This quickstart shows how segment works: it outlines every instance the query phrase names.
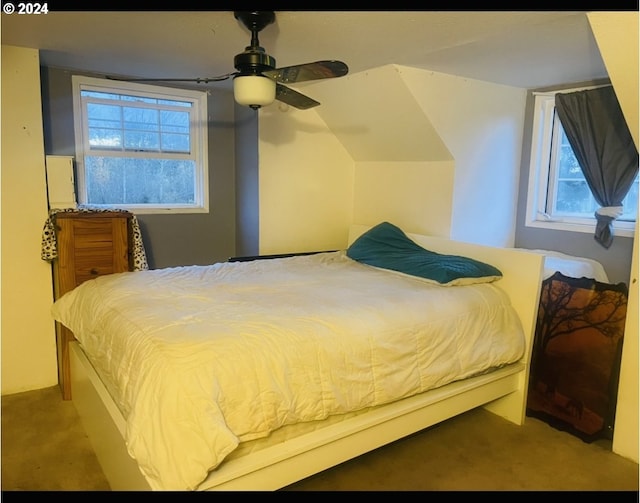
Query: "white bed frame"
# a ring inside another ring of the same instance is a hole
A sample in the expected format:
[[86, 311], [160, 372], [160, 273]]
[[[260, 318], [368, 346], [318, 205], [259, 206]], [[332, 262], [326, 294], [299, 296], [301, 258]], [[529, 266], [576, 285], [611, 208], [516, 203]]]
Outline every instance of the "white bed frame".
[[[225, 461], [199, 486], [198, 490], [275, 490], [467, 411], [480, 406], [517, 424], [524, 423], [531, 353], [544, 260], [541, 255], [513, 249], [488, 247], [427, 236], [407, 234], [423, 247], [442, 253], [463, 255], [487, 262], [499, 268], [504, 276], [496, 284], [507, 292], [522, 321], [527, 341], [525, 354], [519, 362], [493, 372], [450, 384], [394, 403], [382, 406], [325, 427]], [[127, 451], [124, 440], [125, 420], [79, 345], [75, 341], [70, 343], [72, 399], [112, 490], [150, 490], [151, 486]], [[349, 243], [370, 227], [355, 225], [350, 229]]]

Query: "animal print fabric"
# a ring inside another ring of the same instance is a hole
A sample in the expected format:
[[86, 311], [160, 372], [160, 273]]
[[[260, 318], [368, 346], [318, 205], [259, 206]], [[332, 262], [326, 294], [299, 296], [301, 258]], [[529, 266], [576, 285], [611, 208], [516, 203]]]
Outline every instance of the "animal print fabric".
[[[55, 230], [55, 217], [57, 213], [64, 212], [111, 212], [118, 211], [127, 212], [126, 210], [114, 209], [73, 208], [60, 209], [56, 208], [50, 210], [47, 220], [45, 222], [42, 234], [41, 259], [47, 261], [52, 261], [58, 256], [56, 235]], [[133, 271], [149, 270], [146, 254], [138, 221], [135, 215], [133, 215], [129, 222], [133, 245]]]

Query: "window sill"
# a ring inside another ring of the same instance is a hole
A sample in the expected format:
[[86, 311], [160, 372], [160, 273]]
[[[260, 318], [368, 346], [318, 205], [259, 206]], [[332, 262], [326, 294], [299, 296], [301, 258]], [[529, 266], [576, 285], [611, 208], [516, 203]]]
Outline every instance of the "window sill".
[[102, 206], [96, 205], [93, 206], [89, 205], [89, 207], [96, 208], [106, 208], [117, 207], [115, 208], [126, 210], [136, 215], [149, 214], [192, 214], [209, 213], [208, 207], [176, 207], [170, 208], [152, 207], [154, 208], [146, 207], [142, 207], [138, 205], [118, 205], [110, 206], [106, 205]]
[[[595, 231], [595, 224], [584, 224], [564, 222], [560, 221], [534, 220], [526, 223], [525, 226], [528, 227], [562, 231], [577, 232], [588, 233], [593, 234]], [[634, 229], [635, 223], [633, 222], [626, 222], [621, 225], [614, 225], [614, 232], [615, 236], [628, 237], [634, 237], [635, 233]]]

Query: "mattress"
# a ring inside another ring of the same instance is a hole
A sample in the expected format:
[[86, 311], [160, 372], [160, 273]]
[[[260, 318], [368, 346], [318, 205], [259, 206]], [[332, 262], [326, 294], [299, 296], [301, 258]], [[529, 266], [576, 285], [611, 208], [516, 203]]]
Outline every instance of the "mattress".
[[178, 490], [193, 489], [242, 443], [266, 437], [284, 425], [315, 421], [384, 404], [517, 361], [524, 354], [525, 342], [521, 321], [497, 282], [451, 287], [444, 287], [358, 263], [339, 252], [247, 262], [233, 262], [122, 273], [91, 279], [60, 298], [52, 308], [54, 318], [70, 328], [106, 384], [126, 420], [125, 438], [129, 454], [136, 460], [153, 489]]

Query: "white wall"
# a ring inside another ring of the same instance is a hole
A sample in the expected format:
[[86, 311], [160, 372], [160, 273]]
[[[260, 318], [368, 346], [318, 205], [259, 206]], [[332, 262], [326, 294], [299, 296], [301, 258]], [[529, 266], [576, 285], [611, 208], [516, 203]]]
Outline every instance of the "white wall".
[[493, 246], [513, 246], [515, 237], [516, 211], [526, 96], [527, 90], [407, 67], [399, 67], [401, 77], [415, 97], [417, 104], [432, 123], [455, 161], [455, 174], [451, 229], [451, 239]]
[[[369, 162], [390, 161], [403, 162], [452, 160], [452, 155], [441, 137], [440, 132], [434, 125], [431, 117], [422, 110], [416, 99], [428, 89], [412, 90], [407, 84], [399, 66], [387, 65], [327, 81], [316, 81], [300, 91], [307, 92], [322, 104], [315, 109], [349, 153], [355, 162]], [[454, 95], [446, 98], [456, 100]]]
[[410, 162], [385, 162], [360, 162], [356, 164], [354, 191], [354, 223], [366, 225], [375, 225], [385, 220], [399, 226], [407, 232], [444, 237], [449, 237], [451, 225], [453, 184], [454, 180], [454, 161]]
[[[268, 198], [273, 202], [261, 206], [261, 247], [273, 249], [272, 226], [289, 225], [288, 234], [299, 234], [308, 219], [304, 203], [293, 206], [290, 194], [293, 185], [282, 185], [281, 172], [312, 160], [321, 152], [326, 157], [323, 146], [293, 144], [291, 138], [310, 134], [309, 128], [296, 118], [318, 114], [354, 162], [353, 211], [354, 223], [371, 224], [387, 219], [416, 233], [425, 232], [460, 240], [496, 246], [514, 246], [516, 209], [526, 94], [526, 90], [396, 65], [388, 65], [344, 77], [296, 87], [322, 104], [316, 109], [297, 111], [286, 127], [283, 121], [272, 123], [278, 116], [278, 105], [264, 108], [260, 113], [260, 170], [261, 188], [268, 187], [276, 192], [260, 192], [260, 198]], [[324, 185], [336, 191], [342, 180], [328, 181], [326, 170], [309, 172], [309, 176], [322, 176]], [[282, 126], [292, 130], [282, 138], [268, 140], [269, 132]], [[337, 222], [319, 222], [314, 231], [320, 235], [335, 227]], [[269, 213], [275, 211], [275, 200], [280, 202], [278, 219]], [[276, 157], [272, 149], [277, 150], [278, 171], [271, 163]], [[313, 183], [305, 177], [305, 184]], [[332, 197], [329, 191], [324, 198]]]
[[2, 395], [52, 386], [57, 383], [57, 370], [54, 323], [49, 311], [53, 300], [51, 277], [51, 265], [40, 259], [42, 230], [47, 216], [47, 205], [45, 165], [41, 104], [39, 54], [37, 50], [2, 45], [1, 57], [2, 70], [1, 171], [1, 211], [2, 267], [1, 289], [2, 299], [2, 357]]
[[275, 104], [260, 110], [259, 135], [259, 252], [263, 254], [304, 251], [330, 250], [343, 248], [348, 238], [348, 227], [352, 220], [354, 163], [350, 156], [314, 110], [301, 111], [284, 105]]
[[[594, 12], [588, 14], [588, 18], [617, 97], [635, 143], [638, 148], [639, 100], [639, 61], [638, 56], [639, 34], [638, 26], [639, 20], [639, 12]], [[626, 321], [613, 442], [613, 451], [638, 463], [639, 457], [639, 351], [638, 341], [639, 333], [638, 310], [639, 305], [638, 286], [638, 222], [636, 222], [631, 274], [629, 284], [628, 312]]]
[[414, 95], [402, 77], [399, 67], [388, 65], [327, 82], [317, 83], [305, 90], [321, 102], [318, 112], [355, 162], [355, 175], [353, 191], [353, 223], [374, 225], [384, 220], [390, 221], [410, 232], [449, 237], [451, 223], [453, 183], [455, 161], [430, 119], [419, 106]]

